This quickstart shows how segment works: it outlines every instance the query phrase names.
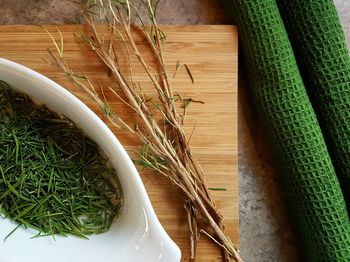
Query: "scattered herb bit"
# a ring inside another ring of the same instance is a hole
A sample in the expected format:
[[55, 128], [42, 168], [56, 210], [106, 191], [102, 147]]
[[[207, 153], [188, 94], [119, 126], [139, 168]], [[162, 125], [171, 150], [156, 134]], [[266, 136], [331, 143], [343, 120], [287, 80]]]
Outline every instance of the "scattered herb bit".
[[19, 224], [12, 230], [11, 231], [4, 239], [4, 242], [18, 229], [21, 225], [22, 224]]
[[227, 191], [227, 189], [225, 188], [213, 188], [212, 187], [208, 188], [209, 190], [216, 191]]
[[108, 231], [113, 221], [120, 211], [121, 205], [121, 193], [115, 172], [107, 166], [107, 161], [100, 153], [98, 146], [81, 132], [71, 121], [52, 112], [45, 106], [37, 106], [26, 96], [15, 92], [5, 83], [0, 81], [0, 199], [1, 203], [0, 210], [1, 215], [18, 223], [17, 227], [6, 236], [5, 240], [15, 232], [21, 226], [30, 227], [40, 232], [34, 237], [61, 235], [65, 236], [69, 234], [83, 237]]
[[194, 83], [195, 85], [195, 82], [192, 74], [188, 66], [186, 65], [188, 64], [184, 64], [185, 67], [187, 72], [189, 75], [191, 79], [193, 85]]
[[175, 78], [177, 73], [181, 66], [181, 65], [180, 61], [177, 61], [176, 66], [176, 68], [174, 73], [173, 78]]
[[196, 103], [205, 104], [205, 102], [204, 101], [196, 100], [195, 100], [191, 98], [182, 98], [180, 95], [183, 105], [183, 107], [184, 111], [182, 117], [182, 125], [184, 122], [184, 120], [186, 116], [187, 112], [187, 107], [192, 103]]
[[205, 103], [204, 101], [196, 100], [195, 100], [191, 98], [183, 98], [183, 105], [185, 109], [190, 103], [194, 103], [205, 104]]

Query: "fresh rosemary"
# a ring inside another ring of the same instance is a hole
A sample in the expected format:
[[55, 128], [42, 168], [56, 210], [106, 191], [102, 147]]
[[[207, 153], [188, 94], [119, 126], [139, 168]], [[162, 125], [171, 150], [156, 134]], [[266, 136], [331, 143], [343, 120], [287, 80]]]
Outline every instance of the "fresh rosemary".
[[17, 227], [9, 233], [6, 238], [21, 226], [37, 229], [38, 233], [35, 237], [59, 234], [65, 236], [70, 234], [83, 237], [108, 231], [113, 221], [120, 211], [121, 205], [121, 192], [115, 172], [108, 167], [106, 159], [102, 156], [97, 145], [83, 134], [71, 121], [52, 112], [45, 106], [37, 106], [26, 96], [13, 91], [6, 83], [0, 81], [0, 215], [18, 223]]

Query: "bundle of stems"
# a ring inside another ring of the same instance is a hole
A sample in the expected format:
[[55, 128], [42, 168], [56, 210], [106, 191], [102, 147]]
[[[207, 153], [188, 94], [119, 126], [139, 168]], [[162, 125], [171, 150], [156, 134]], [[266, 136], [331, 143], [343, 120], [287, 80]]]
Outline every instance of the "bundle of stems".
[[[57, 55], [49, 49], [49, 52], [57, 64], [74, 82], [91, 96], [99, 105], [112, 124], [124, 127], [144, 144], [143, 150], [139, 155], [139, 164], [167, 177], [184, 198], [184, 204], [188, 219], [191, 248], [191, 261], [195, 261], [197, 242], [200, 233], [204, 234], [222, 248], [224, 261], [229, 261], [231, 257], [238, 261], [242, 261], [236, 249], [224, 231], [223, 217], [218, 210], [208, 190], [201, 167], [193, 157], [189, 144], [190, 138], [186, 138], [182, 125], [185, 113], [179, 113], [176, 96], [173, 90], [164, 60], [165, 35], [159, 28], [156, 18], [156, 9], [159, 1], [147, 0], [130, 1], [126, 0], [102, 1], [85, 0], [83, 10], [90, 34], [80, 32], [76, 34], [92, 49], [106, 66], [117, 87], [108, 87], [110, 91], [137, 115], [137, 123], [129, 124], [114, 112], [105, 99], [103, 93], [99, 94], [91, 82], [85, 77], [77, 74], [68, 66], [63, 56], [63, 39], [61, 34], [61, 44], [57, 43], [50, 34], [57, 50]], [[155, 103], [147, 99], [141, 88], [133, 81], [132, 72], [131, 56], [136, 56], [136, 61], [142, 66], [157, 94], [159, 103]], [[150, 67], [135, 41], [135, 34], [142, 35], [149, 47], [157, 64], [157, 68]], [[122, 69], [118, 61], [121, 55], [121, 47], [116, 45], [122, 41], [125, 52], [126, 49], [129, 62], [128, 70]], [[199, 228], [198, 220], [204, 220], [206, 228]], [[140, 10], [141, 5], [147, 14], [145, 19]], [[101, 31], [101, 19], [104, 24], [104, 30]], [[156, 119], [155, 110], [162, 120]], [[120, 89], [124, 96], [119, 95]]]

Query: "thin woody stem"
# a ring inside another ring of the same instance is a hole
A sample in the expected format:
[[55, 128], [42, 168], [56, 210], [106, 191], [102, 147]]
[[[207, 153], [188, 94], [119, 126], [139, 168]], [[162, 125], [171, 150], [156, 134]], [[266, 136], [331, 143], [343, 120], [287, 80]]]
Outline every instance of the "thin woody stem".
[[187, 218], [189, 227], [190, 235], [190, 243], [191, 247], [190, 252], [190, 262], [195, 261], [196, 257], [197, 246], [198, 238], [198, 230], [196, 216], [193, 210], [192, 205], [188, 202], [186, 202], [184, 206], [185, 210], [187, 214]]

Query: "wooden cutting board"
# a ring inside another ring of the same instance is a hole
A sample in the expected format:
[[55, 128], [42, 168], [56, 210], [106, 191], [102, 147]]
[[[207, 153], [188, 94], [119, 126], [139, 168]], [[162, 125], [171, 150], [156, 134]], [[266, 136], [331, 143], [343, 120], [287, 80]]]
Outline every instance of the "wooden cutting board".
[[[191, 133], [196, 124], [195, 130], [191, 139], [191, 146], [196, 157], [204, 170], [209, 187], [220, 188], [225, 188], [227, 191], [213, 191], [212, 195], [225, 218], [227, 233], [235, 244], [238, 245], [238, 203], [237, 170], [237, 106], [238, 38], [236, 26], [226, 26], [199, 25], [201, 26], [162, 26], [163, 31], [167, 34], [166, 62], [170, 75], [173, 76], [178, 61], [182, 64], [172, 81], [174, 89], [185, 97], [190, 97], [196, 100], [204, 101], [205, 105], [193, 103], [188, 108], [184, 127], [187, 134]], [[82, 94], [52, 62], [46, 48], [53, 48], [52, 42], [42, 28], [37, 26], [21, 26], [0, 26], [0, 57], [8, 59], [24, 65], [37, 71], [50, 78], [78, 95]], [[183, 261], [189, 261], [189, 246], [187, 222], [181, 199], [168, 184], [167, 180], [161, 176], [147, 172], [140, 171], [144, 183], [158, 217], [168, 233], [181, 249], [183, 254]], [[65, 58], [74, 70], [87, 76], [94, 82], [106, 85], [110, 84], [106, 71], [92, 51], [74, 37], [73, 33], [84, 27], [76, 25], [60, 25], [59, 28], [63, 34], [65, 43]], [[198, 248], [198, 261], [218, 261], [221, 255], [217, 247], [204, 236], [201, 235]], [[127, 133], [110, 125], [117, 137], [129, 152], [137, 150], [139, 144]], [[118, 113], [123, 117], [132, 117], [129, 111], [113, 98], [112, 94], [106, 93], [107, 98], [115, 107]], [[133, 67], [135, 77], [147, 91], [149, 84], [141, 67]], [[103, 118], [102, 114], [94, 103], [87, 97], [79, 97]], [[141, 49], [145, 52], [147, 59], [152, 59], [142, 40], [138, 37], [137, 42]], [[44, 26], [58, 39], [57, 26]], [[187, 65], [191, 72], [194, 80], [194, 85], [189, 75], [183, 64]]]

